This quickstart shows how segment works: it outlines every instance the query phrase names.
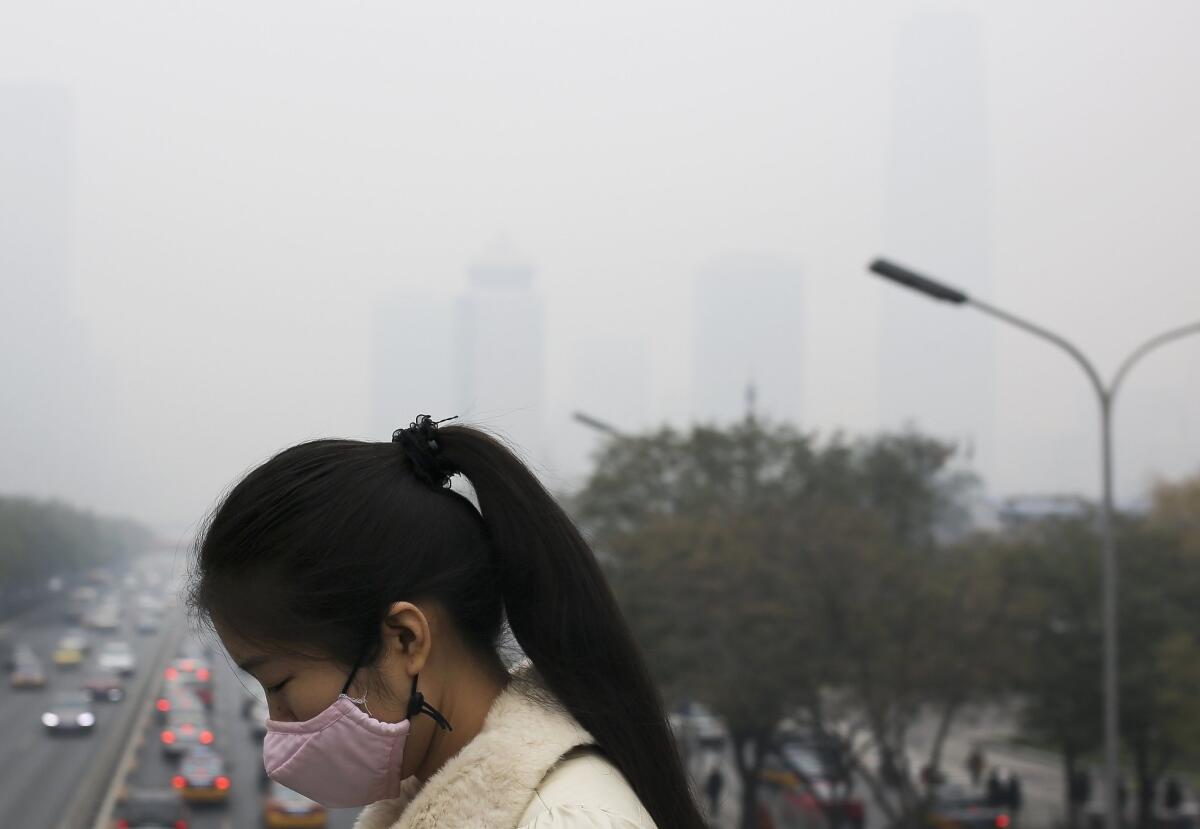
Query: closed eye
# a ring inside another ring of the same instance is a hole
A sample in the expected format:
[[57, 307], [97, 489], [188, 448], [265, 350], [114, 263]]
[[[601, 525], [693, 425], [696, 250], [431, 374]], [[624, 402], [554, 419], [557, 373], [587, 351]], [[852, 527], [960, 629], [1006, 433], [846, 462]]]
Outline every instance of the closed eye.
[[268, 694], [278, 693], [290, 680], [290, 676], [289, 678], [282, 681], [276, 685], [268, 688], [266, 690]]

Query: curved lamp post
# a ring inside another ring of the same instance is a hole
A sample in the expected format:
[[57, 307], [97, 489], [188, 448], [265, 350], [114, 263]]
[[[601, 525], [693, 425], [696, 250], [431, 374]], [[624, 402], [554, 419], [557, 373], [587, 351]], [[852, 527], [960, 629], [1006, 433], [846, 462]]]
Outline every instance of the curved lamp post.
[[968, 305], [1052, 343], [1067, 352], [1083, 369], [1096, 393], [1101, 419], [1102, 505], [1100, 526], [1102, 545], [1104, 733], [1106, 829], [1120, 829], [1117, 799], [1118, 761], [1117, 618], [1116, 598], [1117, 592], [1116, 554], [1113, 522], [1112, 445], [1111, 430], [1114, 401], [1122, 382], [1129, 372], [1146, 354], [1167, 343], [1192, 334], [1200, 334], [1200, 321], [1169, 330], [1147, 341], [1127, 356], [1107, 386], [1093, 365], [1081, 351], [1066, 339], [1028, 321], [969, 296], [965, 292], [934, 280], [884, 259], [877, 259], [868, 266], [873, 273], [933, 298], [956, 305]]

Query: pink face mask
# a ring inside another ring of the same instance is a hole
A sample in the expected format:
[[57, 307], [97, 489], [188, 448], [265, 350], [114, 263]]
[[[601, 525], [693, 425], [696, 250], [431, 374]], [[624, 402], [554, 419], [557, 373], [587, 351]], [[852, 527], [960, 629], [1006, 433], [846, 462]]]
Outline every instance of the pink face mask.
[[445, 718], [425, 701], [416, 689], [417, 676], [413, 677], [412, 691], [405, 719], [398, 723], [381, 722], [357, 707], [366, 703], [366, 697], [354, 699], [346, 693], [357, 669], [356, 665], [341, 692], [331, 705], [311, 719], [301, 722], [266, 721], [267, 732], [263, 746], [264, 766], [271, 779], [329, 808], [356, 807], [399, 796], [403, 752], [413, 716], [425, 712], [446, 730], [453, 730]]

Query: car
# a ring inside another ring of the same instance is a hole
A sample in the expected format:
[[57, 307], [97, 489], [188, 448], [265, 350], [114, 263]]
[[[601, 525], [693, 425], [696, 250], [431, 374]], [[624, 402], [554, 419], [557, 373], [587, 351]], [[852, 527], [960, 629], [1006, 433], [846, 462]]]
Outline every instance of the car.
[[120, 609], [115, 603], [107, 602], [95, 606], [86, 616], [84, 622], [87, 626], [100, 631], [114, 631], [120, 628]]
[[231, 779], [226, 773], [224, 759], [207, 745], [189, 749], [183, 754], [177, 774], [172, 777], [172, 786], [179, 793], [180, 797], [189, 802], [227, 802], [230, 793]]
[[669, 724], [680, 741], [701, 748], [723, 751], [727, 743], [726, 730], [720, 718], [711, 713], [706, 707], [693, 701], [687, 705], [685, 710], [671, 712], [668, 718]]
[[91, 709], [91, 702], [87, 694], [81, 691], [62, 691], [55, 694], [48, 709], [41, 717], [42, 725], [51, 733], [89, 733], [93, 728], [97, 719]]
[[102, 670], [112, 671], [123, 676], [129, 676], [134, 673], [136, 666], [136, 658], [133, 650], [128, 642], [117, 640], [104, 643], [96, 660]]
[[934, 789], [927, 815], [927, 823], [930, 829], [1009, 829], [1015, 822], [1006, 809], [988, 805], [984, 797], [956, 784], [944, 784]]
[[204, 717], [207, 710], [202, 701], [190, 690], [176, 685], [164, 684], [162, 691], [156, 700], [155, 706], [159, 723], [166, 723], [169, 713], [188, 714], [197, 717]]
[[25, 651], [17, 650], [13, 659], [13, 666], [10, 673], [10, 685], [14, 688], [41, 688], [46, 686], [46, 675], [41, 661], [33, 654], [32, 650]]
[[84, 651], [76, 647], [71, 647], [60, 642], [59, 646], [55, 648], [52, 654], [52, 659], [55, 664], [60, 667], [77, 667], [83, 662], [84, 656]]
[[191, 817], [190, 809], [173, 789], [126, 789], [120, 796], [113, 810], [112, 829], [188, 829]]
[[79, 665], [83, 660], [90, 648], [90, 643], [86, 634], [78, 629], [70, 629], [60, 639], [52, 656], [54, 663], [60, 666], [67, 667]]
[[785, 768], [796, 775], [798, 785], [809, 792], [833, 825], [861, 829], [865, 821], [865, 807], [862, 799], [854, 794], [849, 783], [853, 778], [847, 773], [839, 774], [836, 747], [816, 741], [788, 740], [779, 745], [778, 752]]
[[192, 748], [212, 745], [215, 740], [215, 735], [206, 717], [193, 714], [172, 711], [168, 715], [166, 723], [160, 733], [163, 753], [169, 757], [178, 758]]
[[146, 593], [140, 593], [135, 600], [135, 606], [138, 611], [154, 614], [160, 614], [165, 608], [165, 604], [159, 597]]
[[135, 630], [140, 634], [152, 634], [157, 632], [160, 628], [160, 622], [159, 617], [155, 613], [145, 610], [139, 610], [135, 617]]
[[91, 701], [119, 702], [125, 697], [124, 683], [120, 677], [111, 673], [102, 673], [91, 676], [82, 683], [82, 689], [89, 694]]
[[324, 806], [289, 789], [278, 782], [272, 781], [265, 795], [263, 803], [263, 814], [264, 824], [271, 829], [318, 829], [327, 825], [327, 814]]
[[211, 708], [213, 702], [212, 679], [211, 670], [207, 661], [199, 658], [189, 656], [176, 659], [164, 670], [164, 679], [169, 683], [174, 683], [195, 693], [207, 707]]
[[64, 615], [67, 621], [75, 624], [80, 623], [87, 614], [89, 610], [98, 597], [99, 593], [93, 586], [80, 586], [71, 591], [66, 600], [64, 610]]

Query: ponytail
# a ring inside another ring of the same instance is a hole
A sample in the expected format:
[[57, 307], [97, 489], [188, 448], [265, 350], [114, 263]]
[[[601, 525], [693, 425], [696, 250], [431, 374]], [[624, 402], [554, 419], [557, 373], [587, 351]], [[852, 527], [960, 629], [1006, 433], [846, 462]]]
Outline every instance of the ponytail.
[[511, 631], [549, 689], [587, 731], [626, 778], [659, 828], [701, 829], [705, 824], [693, 799], [668, 725], [662, 701], [595, 556], [575, 525], [527, 467], [496, 439], [471, 427], [447, 426], [437, 429], [442, 457], [472, 483], [497, 563], [504, 606]]

